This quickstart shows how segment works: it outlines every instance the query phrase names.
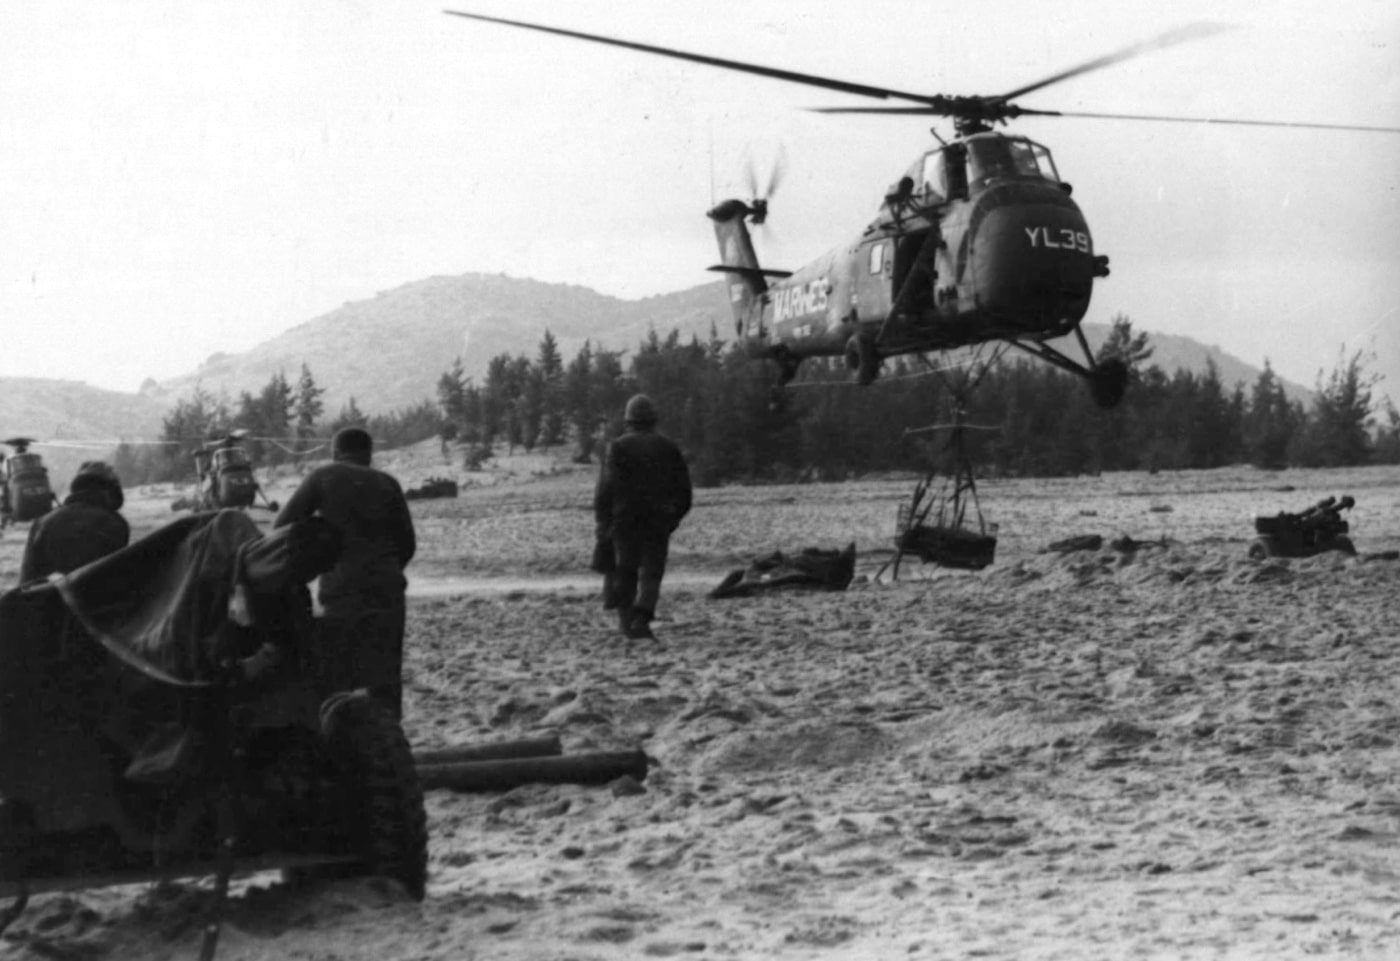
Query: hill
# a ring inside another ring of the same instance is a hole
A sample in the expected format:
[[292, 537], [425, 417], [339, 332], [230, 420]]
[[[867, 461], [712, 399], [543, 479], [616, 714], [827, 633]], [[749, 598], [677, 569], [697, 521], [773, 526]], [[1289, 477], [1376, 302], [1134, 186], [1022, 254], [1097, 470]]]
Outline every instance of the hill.
[[[108, 456], [117, 439], [154, 438], [159, 434], [166, 403], [159, 398], [96, 388], [83, 382], [34, 378], [0, 378], [0, 438], [23, 436], [45, 442], [38, 448], [55, 479], [67, 479], [85, 459]], [[69, 447], [63, 443], [74, 441], [113, 441], [110, 446], [100, 443], [93, 446]]]
[[[159, 385], [165, 397], [187, 396], [197, 382], [214, 392], [256, 391], [280, 370], [293, 380], [304, 362], [324, 389], [327, 412], [334, 412], [352, 396], [363, 411], [386, 411], [435, 397], [437, 378], [460, 356], [467, 374], [481, 383], [491, 358], [502, 353], [535, 356], [546, 329], [555, 337], [566, 361], [587, 341], [615, 350], [631, 350], [653, 329], [708, 338], [712, 329], [724, 336], [733, 328], [724, 286], [720, 281], [673, 293], [628, 302], [586, 288], [480, 273], [455, 277], [436, 277], [404, 285], [368, 300], [350, 303], [298, 326], [242, 354], [216, 354], [191, 373]], [[1153, 334], [1154, 362], [1170, 373], [1180, 368], [1203, 371], [1208, 358], [1214, 360], [1226, 385], [1253, 382], [1260, 370], [1219, 350], [1183, 337]], [[1107, 325], [1085, 324], [1085, 333], [1096, 348], [1107, 334]], [[1307, 400], [1307, 390], [1290, 384], [1294, 397]]]
[[298, 326], [240, 355], [216, 354], [191, 373], [159, 385], [165, 397], [186, 396], [197, 383], [214, 392], [256, 391], [280, 370], [292, 381], [304, 362], [325, 392], [326, 411], [336, 412], [350, 397], [366, 412], [386, 411], [435, 398], [437, 378], [460, 356], [468, 375], [481, 382], [491, 358], [502, 353], [536, 355], [546, 329], [555, 337], [566, 360], [588, 340], [615, 350], [634, 347], [652, 326], [663, 333], [673, 328], [708, 336], [711, 322], [729, 323], [724, 288], [718, 283], [635, 301], [625, 301], [584, 288], [495, 275], [469, 274], [458, 277], [436, 277], [405, 285], [367, 300], [351, 303]]

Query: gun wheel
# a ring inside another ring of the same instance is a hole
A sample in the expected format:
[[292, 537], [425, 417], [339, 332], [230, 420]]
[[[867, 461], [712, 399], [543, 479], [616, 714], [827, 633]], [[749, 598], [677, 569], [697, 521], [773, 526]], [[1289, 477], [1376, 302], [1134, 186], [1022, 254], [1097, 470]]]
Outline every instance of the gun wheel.
[[416, 901], [425, 897], [428, 840], [423, 796], [411, 750], [398, 722], [382, 707], [361, 692], [333, 697], [323, 709], [323, 731], [342, 770], [343, 795], [348, 801], [349, 838], [361, 860], [354, 873], [392, 877], [400, 882]]

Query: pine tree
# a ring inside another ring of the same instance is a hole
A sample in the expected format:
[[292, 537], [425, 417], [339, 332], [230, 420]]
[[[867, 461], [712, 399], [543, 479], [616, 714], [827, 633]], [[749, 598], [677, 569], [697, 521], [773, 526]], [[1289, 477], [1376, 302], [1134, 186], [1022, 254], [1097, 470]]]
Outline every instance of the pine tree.
[[317, 386], [307, 364], [302, 363], [298, 382], [293, 411], [296, 436], [300, 444], [313, 437], [316, 432], [316, 425], [325, 410], [322, 398], [326, 390]]
[[1249, 462], [1255, 466], [1268, 469], [1280, 469], [1287, 466], [1290, 445], [1299, 422], [1267, 358], [1262, 370], [1252, 389], [1248, 413], [1244, 427], [1244, 446]]
[[563, 443], [566, 420], [564, 393], [564, 368], [557, 344], [551, 332], [546, 329], [540, 347], [536, 364], [541, 385], [541, 420], [539, 442], [540, 446], [552, 446]]
[[367, 424], [367, 418], [359, 408], [355, 399], [352, 395], [342, 406], [339, 412], [328, 426], [331, 434], [349, 427], [365, 428]]
[[1136, 377], [1141, 371], [1146, 361], [1150, 359], [1154, 349], [1148, 344], [1149, 337], [1146, 332], [1133, 334], [1130, 318], [1123, 314], [1119, 314], [1112, 317], [1110, 333], [1096, 355], [1096, 360], [1100, 362], [1112, 358], [1120, 359], [1128, 368], [1131, 383], [1136, 383]]
[[590, 343], [586, 341], [564, 372], [562, 388], [562, 408], [565, 419], [573, 432], [576, 448], [575, 461], [586, 464], [591, 459], [596, 442], [595, 429], [595, 417], [592, 407], [592, 349]]
[[460, 424], [465, 419], [465, 397], [468, 384], [460, 354], [454, 361], [450, 368], [440, 376], [437, 385], [438, 404], [445, 420]]
[[1324, 385], [1319, 372], [1313, 412], [1297, 452], [1300, 461], [1306, 466], [1350, 466], [1368, 463], [1371, 454], [1372, 394], [1377, 378], [1367, 373], [1362, 353], [1358, 351], [1348, 358], [1343, 354]]

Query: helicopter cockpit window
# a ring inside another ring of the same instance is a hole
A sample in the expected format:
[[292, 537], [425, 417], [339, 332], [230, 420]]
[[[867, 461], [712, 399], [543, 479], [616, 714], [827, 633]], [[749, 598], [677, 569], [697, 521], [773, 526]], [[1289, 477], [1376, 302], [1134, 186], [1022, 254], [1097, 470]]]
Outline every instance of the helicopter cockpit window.
[[884, 262], [885, 245], [881, 242], [871, 247], [869, 262], [869, 270], [871, 275], [877, 275], [882, 271]]
[[1049, 154], [1045, 148], [1020, 138], [994, 136], [967, 141], [969, 177], [970, 183], [975, 186], [984, 186], [994, 179], [1014, 177], [1033, 177], [1039, 179], [1057, 180]]
[[42, 466], [42, 461], [40, 455], [31, 453], [20, 453], [9, 456], [9, 469], [12, 474], [17, 474], [22, 471], [35, 469]]
[[232, 467], [247, 466], [251, 463], [246, 452], [239, 448], [226, 448], [215, 451], [214, 460], [215, 470], [221, 470]]
[[1031, 151], [1041, 176], [1056, 183], [1060, 180], [1052, 158], [1048, 149], [1039, 144], [1028, 141], [1023, 142]]

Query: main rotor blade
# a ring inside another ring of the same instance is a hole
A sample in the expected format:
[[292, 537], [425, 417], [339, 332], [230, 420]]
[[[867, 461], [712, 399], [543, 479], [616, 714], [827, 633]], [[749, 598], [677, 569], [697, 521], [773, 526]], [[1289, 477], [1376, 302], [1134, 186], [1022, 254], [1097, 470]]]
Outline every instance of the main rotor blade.
[[[809, 112], [828, 114], [872, 114], [895, 115], [945, 115], [958, 112], [938, 105], [924, 106], [896, 107], [826, 107], [804, 108]], [[1061, 112], [1023, 108], [1013, 105], [1001, 105], [995, 102], [987, 105], [991, 108], [998, 108], [1010, 117], [1027, 116], [1061, 116]]]
[[1213, 35], [1228, 30], [1229, 26], [1207, 22], [1198, 22], [1180, 27], [1112, 53], [1098, 57], [1031, 84], [1016, 89], [1002, 95], [997, 99], [1007, 101], [1053, 84], [1087, 73], [1157, 50]]
[[1315, 129], [1388, 133], [1400, 133], [1400, 127], [1393, 127], [1261, 120], [1143, 115], [1082, 112], [1050, 112], [1050, 115], [1079, 118], [1127, 120], [1203, 124]]
[[559, 28], [453, 10], [443, 10], [447, 14], [487, 22], [511, 26], [629, 49], [716, 67], [847, 93], [881, 99], [894, 98], [927, 103], [931, 97], [918, 94], [854, 83], [715, 57]]
[[[1012, 107], [1012, 116], [1041, 116], [1222, 125], [1232, 125], [1388, 133], [1400, 133], [1400, 127], [1393, 127], [1263, 120], [1150, 115], [1042, 110]], [[806, 108], [812, 112], [831, 114], [902, 115], [928, 115], [942, 112], [928, 107], [831, 107], [827, 108]]]

